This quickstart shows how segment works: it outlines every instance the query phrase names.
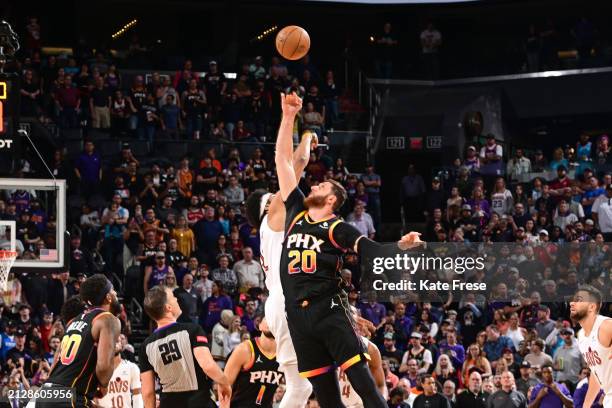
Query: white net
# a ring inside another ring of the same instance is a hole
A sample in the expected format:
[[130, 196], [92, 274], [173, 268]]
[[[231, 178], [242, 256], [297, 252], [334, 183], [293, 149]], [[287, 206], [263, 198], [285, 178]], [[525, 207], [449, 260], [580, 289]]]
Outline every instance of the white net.
[[9, 251], [0, 251], [0, 286], [4, 292], [7, 290], [7, 282], [9, 273], [12, 266], [17, 256], [17, 252]]

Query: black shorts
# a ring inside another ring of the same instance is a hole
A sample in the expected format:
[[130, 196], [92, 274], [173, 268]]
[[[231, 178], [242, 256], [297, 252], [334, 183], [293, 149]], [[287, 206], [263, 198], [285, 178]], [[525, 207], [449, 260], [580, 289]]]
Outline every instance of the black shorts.
[[307, 301], [307, 304], [287, 304], [288, 325], [298, 361], [298, 370], [303, 378], [313, 377], [333, 370], [337, 367], [345, 369], [359, 362], [369, 358], [366, 345], [355, 329], [355, 323], [346, 297], [337, 294], [332, 297], [327, 296]]

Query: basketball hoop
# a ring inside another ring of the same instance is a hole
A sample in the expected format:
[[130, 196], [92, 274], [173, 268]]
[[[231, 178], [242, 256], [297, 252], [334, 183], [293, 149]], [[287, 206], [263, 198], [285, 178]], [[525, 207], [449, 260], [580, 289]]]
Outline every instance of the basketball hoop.
[[12, 266], [17, 256], [17, 252], [13, 251], [0, 250], [0, 285], [3, 291], [7, 290], [7, 282], [9, 273]]

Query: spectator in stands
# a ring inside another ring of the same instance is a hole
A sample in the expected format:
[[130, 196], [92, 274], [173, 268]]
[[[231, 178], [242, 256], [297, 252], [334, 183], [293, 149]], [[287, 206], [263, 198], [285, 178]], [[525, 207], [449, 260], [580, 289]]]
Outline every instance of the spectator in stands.
[[205, 75], [203, 81], [206, 94], [206, 99], [209, 106], [209, 111], [211, 114], [220, 110], [222, 98], [225, 96], [227, 89], [227, 83], [225, 75], [218, 70], [218, 65], [216, 61], [210, 61], [209, 66], [209, 70]]
[[69, 282], [70, 272], [66, 269], [61, 272], [59, 276], [48, 279], [47, 298], [47, 308], [56, 315], [59, 315], [62, 306], [66, 301], [69, 298], [77, 293], [73, 283]]
[[549, 166], [548, 161], [544, 155], [542, 150], [538, 148], [535, 152], [533, 161], [532, 162], [532, 171], [535, 172], [543, 172], [548, 170]]
[[381, 221], [381, 212], [380, 189], [382, 184], [380, 175], [376, 174], [373, 164], [367, 164], [364, 175], [362, 175], [362, 180], [366, 188], [366, 191], [368, 195], [368, 204], [369, 212], [372, 216], [374, 227], [379, 228]]
[[457, 395], [455, 404], [456, 408], [485, 408], [489, 394], [482, 389], [482, 375], [475, 369], [469, 376], [467, 389]]
[[383, 27], [383, 32], [374, 38], [375, 43], [377, 47], [377, 55], [375, 63], [376, 67], [376, 77], [386, 79], [393, 77], [393, 63], [396, 56], [395, 55], [399, 43], [396, 36], [392, 31], [392, 23], [386, 22]]
[[492, 369], [496, 369], [497, 362], [502, 356], [502, 351], [506, 348], [514, 349], [514, 347], [511, 339], [506, 336], [500, 334], [499, 328], [495, 325], [489, 325], [486, 329], [486, 336], [487, 340], [482, 350], [486, 353], [487, 358], [491, 364]]
[[94, 151], [95, 147], [93, 141], [87, 139], [84, 144], [84, 151], [77, 159], [75, 163], [75, 174], [80, 182], [81, 194], [87, 199], [89, 198], [98, 190], [100, 182], [102, 178], [102, 167], [101, 158], [97, 152]]
[[193, 286], [193, 276], [188, 273], [183, 276], [182, 282], [182, 286], [174, 290], [174, 294], [176, 297], [182, 313], [178, 321], [197, 323], [199, 318], [199, 310], [200, 302], [195, 289]]
[[569, 408], [573, 406], [571, 395], [568, 389], [564, 384], [553, 381], [553, 367], [547, 364], [542, 366], [541, 373], [543, 382], [535, 385], [531, 392], [530, 403], [530, 407], [538, 408], [541, 406], [553, 408]]
[[560, 334], [563, 340], [563, 344], [561, 347], [557, 348], [553, 356], [553, 364], [552, 368], [556, 371], [556, 379], [558, 382], [567, 384], [569, 389], [572, 389], [579, 379], [579, 375], [583, 365], [581, 355], [574, 337], [574, 331], [570, 328], [564, 328], [560, 330]]
[[199, 89], [196, 79], [190, 79], [188, 87], [182, 94], [181, 99], [181, 105], [185, 119], [187, 135], [195, 140], [199, 140], [204, 124], [204, 120], [208, 102], [207, 97], [203, 91]]
[[485, 184], [488, 188], [493, 184], [493, 180], [502, 175], [505, 169], [503, 162], [503, 149], [501, 145], [497, 144], [494, 134], [489, 133], [486, 138], [486, 144], [480, 149], [480, 164], [481, 162], [480, 173], [485, 179]]
[[178, 139], [179, 135], [179, 132], [183, 127], [180, 108], [177, 104], [175, 95], [171, 93], [167, 93], [164, 99], [165, 103], [160, 108], [160, 124], [166, 138]]
[[520, 177], [527, 174], [532, 172], [531, 163], [530, 159], [525, 156], [523, 148], [517, 148], [515, 152], [515, 156], [508, 161], [506, 172], [511, 181], [520, 181]]
[[369, 213], [365, 212], [365, 205], [360, 201], [358, 201], [355, 206], [353, 212], [348, 215], [347, 220], [348, 223], [353, 225], [359, 230], [361, 234], [373, 239], [375, 235], [376, 231], [373, 222], [372, 218]]
[[111, 127], [111, 118], [110, 114], [111, 100], [111, 95], [107, 87], [105, 87], [104, 80], [101, 76], [96, 79], [95, 86], [91, 93], [89, 100], [89, 108], [92, 119], [92, 128], [98, 128], [107, 129]]
[[432, 365], [433, 363], [433, 359], [431, 351], [427, 349], [421, 344], [422, 336], [420, 332], [413, 332], [410, 337], [410, 344], [408, 349], [404, 354], [400, 368], [400, 373], [408, 372], [408, 364], [409, 360], [413, 359], [417, 361], [417, 365], [418, 373], [427, 373]]
[[553, 159], [550, 163], [550, 169], [553, 171], [557, 171], [560, 166], [561, 166], [565, 169], [569, 169], [569, 161], [564, 157], [564, 153], [563, 148], [559, 147], [553, 150]]
[[238, 287], [240, 292], [243, 293], [247, 292], [251, 288], [264, 288], [264, 274], [260, 263], [253, 259], [253, 250], [249, 247], [244, 247], [242, 250], [242, 255], [243, 259], [235, 263], [233, 269], [237, 278]]
[[417, 396], [412, 405], [412, 408], [451, 408], [451, 404], [446, 397], [437, 391], [437, 386], [434, 377], [429, 374], [424, 374], [421, 378], [421, 384], [423, 389], [423, 393]]
[[59, 88], [56, 93], [56, 105], [59, 112], [60, 125], [64, 128], [77, 128], [79, 123], [78, 117], [81, 107], [81, 96], [79, 90], [73, 87], [72, 76], [66, 75], [63, 80], [63, 87]]
[[[231, 311], [233, 305], [230, 297], [226, 295], [221, 281], [214, 281], [211, 288], [211, 296], [207, 298], [202, 307], [199, 322], [207, 332], [213, 332], [213, 338], [214, 336], [214, 327], [220, 320], [222, 316], [221, 314], [223, 310], [228, 309]], [[229, 323], [224, 318], [223, 323]]]
[[219, 267], [213, 270], [211, 274], [212, 278], [215, 282], [220, 282], [223, 286], [224, 291], [233, 296], [238, 288], [238, 281], [235, 273], [230, 267], [230, 258], [225, 254], [221, 254], [217, 259]]
[[439, 50], [442, 43], [442, 36], [439, 30], [434, 26], [433, 22], [429, 22], [424, 30], [420, 34], [420, 40], [422, 53], [423, 69], [423, 74], [430, 79], [438, 79], [440, 74], [440, 67]]
[[504, 215], [511, 214], [513, 207], [514, 203], [514, 199], [511, 192], [507, 189], [504, 178], [498, 177], [495, 182], [494, 188], [491, 194], [491, 205], [492, 211], [496, 213], [501, 216]]
[[531, 347], [531, 351], [525, 356], [524, 360], [529, 362], [532, 367], [542, 368], [546, 365], [552, 366], [553, 360], [549, 355], [544, 352], [544, 341], [540, 338], [538, 338], [532, 342]]

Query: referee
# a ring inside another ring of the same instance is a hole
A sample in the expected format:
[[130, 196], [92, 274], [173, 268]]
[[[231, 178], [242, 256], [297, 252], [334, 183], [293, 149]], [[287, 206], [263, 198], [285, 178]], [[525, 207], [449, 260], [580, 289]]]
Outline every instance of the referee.
[[501, 374], [501, 389], [494, 393], [488, 398], [486, 406], [488, 408], [528, 408], [527, 400], [523, 394], [515, 389], [515, 383], [514, 376], [509, 370]]
[[155, 377], [158, 377], [161, 387], [160, 408], [211, 408], [216, 406], [211, 397], [212, 380], [217, 382], [220, 401], [229, 401], [231, 394], [231, 388], [226, 377], [211, 356], [208, 346], [208, 341], [202, 328], [198, 325], [190, 323], [180, 323], [176, 321], [182, 312], [171, 289], [155, 285], [147, 294], [144, 301], [145, 312], [157, 323], [157, 329], [145, 341], [142, 345], [139, 356], [143, 399], [145, 408], [156, 408]]

